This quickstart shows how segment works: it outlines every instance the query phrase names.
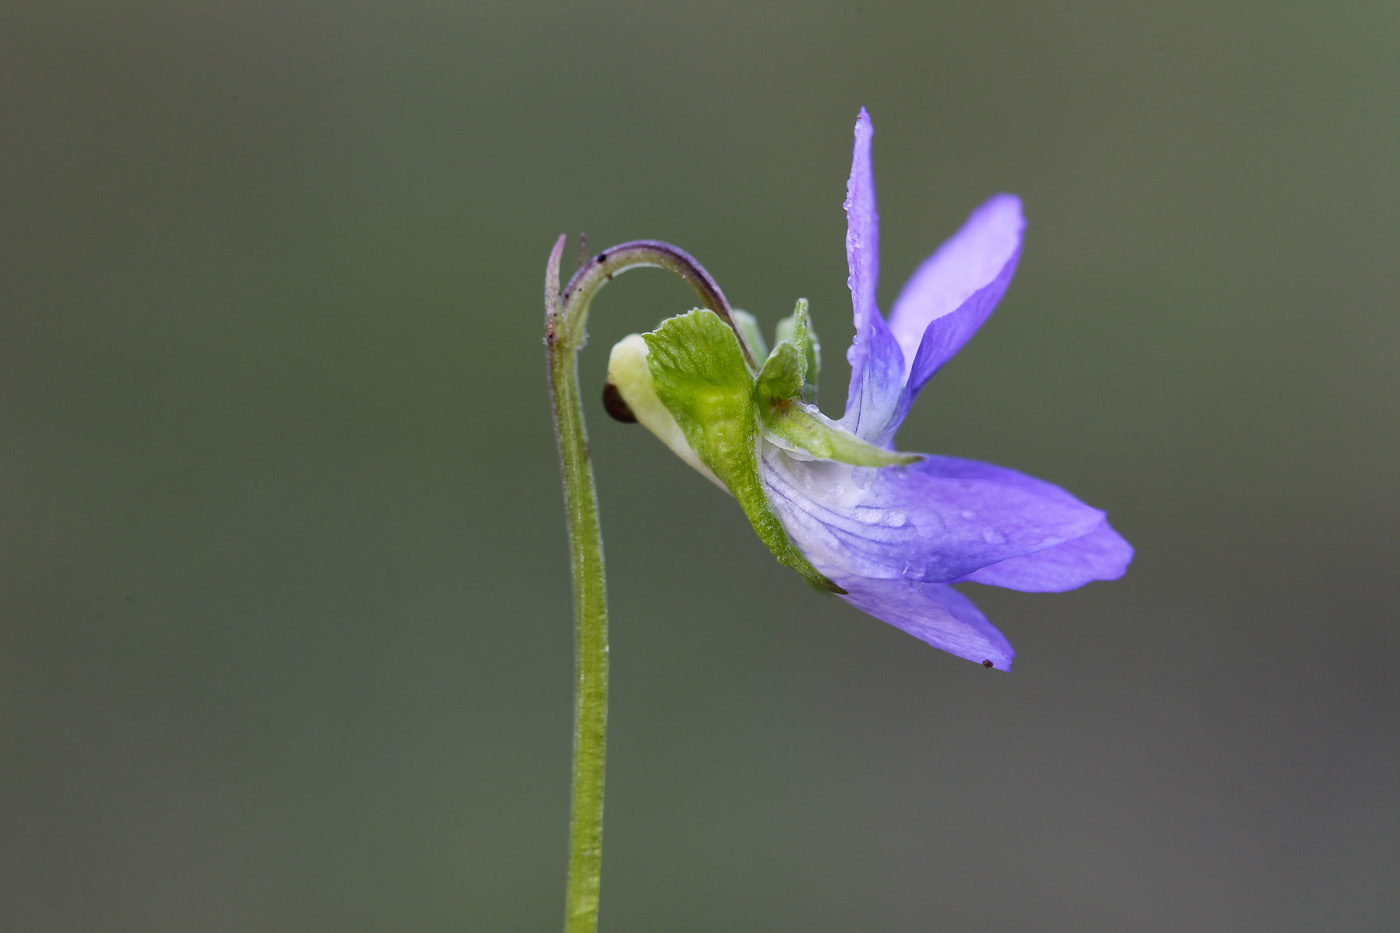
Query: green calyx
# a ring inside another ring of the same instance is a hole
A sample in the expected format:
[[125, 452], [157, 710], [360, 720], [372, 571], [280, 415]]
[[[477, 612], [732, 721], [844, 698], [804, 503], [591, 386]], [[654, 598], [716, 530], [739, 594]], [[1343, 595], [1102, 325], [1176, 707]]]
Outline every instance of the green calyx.
[[[799, 299], [792, 315], [779, 321], [776, 327], [776, 348], [763, 367], [766, 372], [779, 352], [783, 357], [781, 364], [782, 370], [791, 374], [790, 380], [785, 386], [789, 398], [800, 395], [803, 400], [815, 406], [817, 399], [817, 379], [820, 367], [820, 344], [815, 331], [811, 328], [807, 299]], [[784, 344], [790, 345], [791, 350], [782, 350]]]
[[746, 311], [731, 308], [731, 316], [735, 326], [744, 341], [748, 344], [753, 359], [765, 359], [768, 354], [768, 348], [762, 332], [755, 317]]
[[755, 400], [765, 429], [773, 442], [786, 449], [799, 449], [814, 457], [865, 467], [906, 465], [921, 459], [920, 455], [898, 453], [870, 444], [842, 428], [820, 412], [816, 405], [816, 373], [819, 366], [819, 344], [810, 326], [807, 301], [800, 298], [793, 315], [779, 323], [776, 346], [768, 357], [756, 381]]
[[[763, 491], [758, 469], [758, 446], [764, 439], [784, 449], [817, 458], [874, 468], [912, 463], [920, 456], [891, 452], [861, 440], [827, 418], [815, 406], [819, 345], [808, 318], [807, 301], [801, 300], [792, 315], [779, 324], [776, 344], [757, 375], [746, 361], [739, 335], [711, 310], [697, 309], [667, 320], [654, 333], [630, 336], [613, 348], [608, 379], [633, 416], [705, 476], [725, 487], [737, 500], [762, 541], [780, 562], [799, 572], [816, 588], [839, 593], [843, 590], [816, 570], [792, 543]], [[761, 355], [764, 342], [751, 316], [736, 311], [735, 319], [749, 348]]]
[[[692, 451], [735, 497], [760, 538], [779, 561], [798, 572], [815, 587], [832, 592], [844, 592], [818, 571], [792, 543], [762, 489], [757, 466], [758, 418], [753, 399], [753, 375], [745, 360], [735, 332], [710, 310], [695, 310], [665, 322], [653, 333], [644, 335], [652, 390], [673, 418]], [[630, 387], [620, 387], [625, 398]]]

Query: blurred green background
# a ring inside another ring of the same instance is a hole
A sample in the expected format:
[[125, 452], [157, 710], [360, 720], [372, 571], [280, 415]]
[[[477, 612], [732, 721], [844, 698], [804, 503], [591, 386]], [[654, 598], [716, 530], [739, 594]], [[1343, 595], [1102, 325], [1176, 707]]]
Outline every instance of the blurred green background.
[[0, 39], [0, 239], [0, 929], [54, 931], [557, 930], [562, 912], [573, 652], [563, 515], [544, 379], [541, 286], [553, 238], [586, 229], [594, 250], [633, 237], [667, 238], [695, 254], [768, 327], [805, 295], [826, 345], [825, 408], [841, 411], [850, 327], [841, 209], [855, 112], [871, 108], [883, 225], [882, 300], [983, 198], [1003, 189], [1022, 195], [1030, 223], [1020, 273], [995, 317], [926, 393], [900, 435], [901, 446], [996, 461], [1056, 481], [1108, 512], [1139, 552], [1126, 580], [1053, 597], [967, 588], [1019, 649], [1015, 674], [990, 674], [816, 594], [770, 559], [737, 509], [642, 430], [607, 421], [596, 401], [610, 344], [693, 304], [688, 290], [660, 273], [631, 274], [596, 301], [584, 374], [610, 567], [614, 682], [603, 915], [604, 930], [1383, 930], [1400, 914], [1400, 742], [1396, 570], [1400, 201], [1400, 4], [714, 3], [7, 3]]

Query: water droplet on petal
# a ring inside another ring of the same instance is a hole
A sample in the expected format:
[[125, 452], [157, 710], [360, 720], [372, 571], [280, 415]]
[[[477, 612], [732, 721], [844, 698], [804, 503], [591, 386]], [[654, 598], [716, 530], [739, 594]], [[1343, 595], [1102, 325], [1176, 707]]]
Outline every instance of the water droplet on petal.
[[972, 519], [976, 517], [976, 512], [972, 510], [965, 509], [961, 511], [961, 516], [965, 519]]
[[989, 544], [996, 545], [1004, 544], [1006, 540], [1005, 536], [991, 527], [984, 527], [982, 530], [982, 536], [985, 542]]
[[900, 527], [906, 524], [906, 511], [897, 507], [886, 512], [884, 517], [883, 524], [890, 527]]

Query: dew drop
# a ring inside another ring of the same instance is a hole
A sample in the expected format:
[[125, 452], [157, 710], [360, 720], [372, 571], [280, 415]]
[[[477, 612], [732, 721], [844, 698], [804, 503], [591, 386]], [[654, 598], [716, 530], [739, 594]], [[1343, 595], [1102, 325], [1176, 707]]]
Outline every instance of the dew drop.
[[1005, 536], [1000, 533], [993, 528], [989, 527], [984, 527], [981, 533], [983, 538], [986, 543], [994, 545], [1004, 544], [1006, 540]]
[[885, 513], [883, 524], [890, 527], [900, 527], [906, 524], [906, 514], [905, 510], [898, 508], [894, 508]]

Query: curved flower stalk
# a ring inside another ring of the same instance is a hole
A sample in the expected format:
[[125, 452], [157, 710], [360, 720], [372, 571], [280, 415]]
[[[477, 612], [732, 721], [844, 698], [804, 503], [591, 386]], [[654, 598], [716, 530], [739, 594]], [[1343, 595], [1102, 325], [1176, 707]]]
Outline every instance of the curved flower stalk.
[[1024, 223], [1018, 198], [998, 194], [974, 212], [959, 232], [920, 266], [901, 292], [887, 321], [876, 306], [878, 227], [871, 157], [872, 124], [863, 109], [856, 125], [853, 161], [845, 206], [848, 222], [846, 243], [856, 334], [847, 355], [852, 369], [845, 414], [838, 422], [823, 416], [814, 403], [820, 350], [803, 302], [779, 325], [775, 348], [767, 355], [753, 318], [736, 311], [729, 322], [703, 308], [668, 320], [652, 333], [630, 336], [614, 347], [609, 369], [610, 410], [641, 422], [698, 471], [733, 495], [774, 555], [818, 587], [942, 650], [996, 669], [1009, 670], [1014, 649], [973, 603], [949, 584], [972, 582], [1036, 592], [1062, 591], [1122, 576], [1133, 555], [1132, 547], [1108, 525], [1104, 514], [1049, 483], [999, 466], [949, 457], [895, 452], [893, 438], [919, 391], [988, 318], [1010, 282], [1019, 256]]

